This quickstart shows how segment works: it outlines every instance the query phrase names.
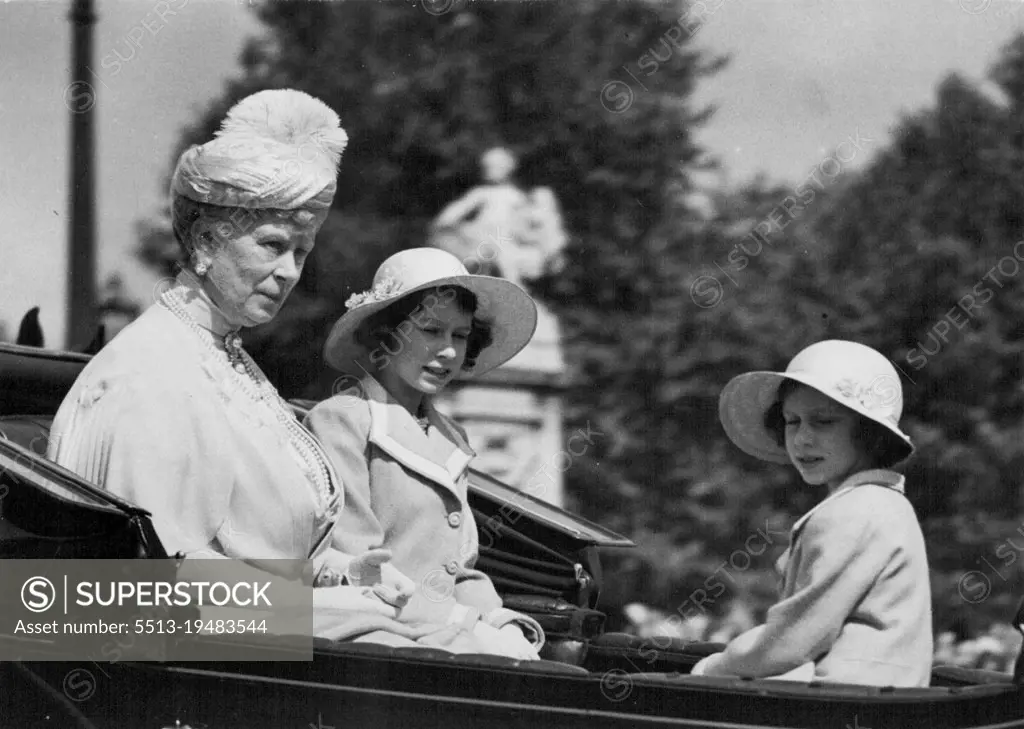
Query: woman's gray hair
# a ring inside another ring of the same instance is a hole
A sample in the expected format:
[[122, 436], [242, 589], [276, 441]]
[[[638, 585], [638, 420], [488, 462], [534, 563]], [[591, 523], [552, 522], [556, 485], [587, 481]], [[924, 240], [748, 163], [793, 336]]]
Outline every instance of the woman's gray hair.
[[234, 234], [243, 234], [269, 217], [290, 219], [301, 225], [308, 224], [317, 214], [305, 208], [286, 210], [264, 208], [228, 207], [197, 202], [186, 196], [179, 194], [172, 194], [171, 209], [171, 221], [173, 236], [181, 249], [183, 260], [189, 260], [196, 248], [197, 225], [201, 222], [213, 222], [218, 232], [218, 237], [222, 239]]

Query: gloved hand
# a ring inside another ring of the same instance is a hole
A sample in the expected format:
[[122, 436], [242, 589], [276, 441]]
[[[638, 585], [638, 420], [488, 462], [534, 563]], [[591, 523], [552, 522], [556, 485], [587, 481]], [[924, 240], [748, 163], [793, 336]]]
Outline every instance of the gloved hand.
[[318, 614], [323, 615], [338, 611], [357, 611], [374, 613], [391, 618], [396, 618], [398, 612], [397, 608], [383, 601], [368, 588], [353, 586], [316, 587], [313, 591], [313, 608], [314, 620]]
[[416, 583], [390, 564], [392, 551], [382, 548], [369, 550], [351, 560], [345, 574], [348, 583], [352, 585], [371, 588], [374, 594], [383, 601], [400, 609], [406, 604], [416, 590]]
[[[700, 660], [691, 670], [690, 675], [719, 676], [729, 677], [736, 674], [723, 671], [720, 666], [723, 653], [715, 653]], [[815, 665], [813, 661], [808, 661], [791, 670], [778, 674], [764, 677], [776, 680], [788, 680], [800, 682], [809, 682], [814, 680], [815, 672]]]
[[525, 638], [520, 630], [515, 625], [507, 625], [499, 630], [479, 620], [473, 628], [473, 634], [482, 642], [488, 653], [523, 660], [538, 660], [539, 656], [534, 648]]
[[499, 633], [512, 643], [521, 643], [521, 651], [524, 655], [524, 660], [539, 660], [540, 656], [534, 646], [518, 624], [510, 623], [499, 629]]
[[513, 624], [533, 647], [535, 651], [539, 651], [545, 643], [545, 635], [539, 623], [532, 617], [503, 607], [499, 607], [480, 617], [483, 621], [492, 626], [500, 629]]
[[690, 675], [697, 676], [704, 675], [708, 675], [707, 670], [714, 662], [711, 660], [718, 654], [714, 654], [707, 656], [696, 663], [690, 671]]

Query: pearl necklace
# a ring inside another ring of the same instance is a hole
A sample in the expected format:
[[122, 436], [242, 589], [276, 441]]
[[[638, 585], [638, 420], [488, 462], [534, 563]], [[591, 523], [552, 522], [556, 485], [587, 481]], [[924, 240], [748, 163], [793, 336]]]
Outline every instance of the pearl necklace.
[[316, 439], [299, 423], [277, 391], [244, 349], [241, 338], [237, 331], [230, 332], [223, 337], [224, 351], [217, 346], [217, 335], [202, 327], [189, 313], [177, 289], [169, 289], [162, 294], [158, 301], [198, 336], [213, 353], [217, 362], [224, 362], [224, 353], [236, 383], [252, 400], [269, 408], [286, 430], [292, 443], [302, 460], [303, 469], [308, 479], [312, 481], [323, 503], [328, 502], [335, 494], [334, 479], [327, 459]]

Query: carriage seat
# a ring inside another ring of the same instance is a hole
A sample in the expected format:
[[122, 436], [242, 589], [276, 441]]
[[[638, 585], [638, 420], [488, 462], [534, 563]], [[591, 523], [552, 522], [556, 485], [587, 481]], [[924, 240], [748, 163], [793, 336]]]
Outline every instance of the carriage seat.
[[52, 417], [40, 415], [5, 415], [0, 417], [0, 439], [7, 440], [23, 447], [39, 455], [45, 456], [49, 440], [49, 434], [52, 423]]
[[705, 657], [725, 649], [725, 643], [693, 641], [665, 636], [644, 638], [626, 633], [608, 632], [597, 636], [589, 642], [584, 667], [596, 672], [619, 670], [629, 673], [679, 673], [688, 674], [695, 664]]

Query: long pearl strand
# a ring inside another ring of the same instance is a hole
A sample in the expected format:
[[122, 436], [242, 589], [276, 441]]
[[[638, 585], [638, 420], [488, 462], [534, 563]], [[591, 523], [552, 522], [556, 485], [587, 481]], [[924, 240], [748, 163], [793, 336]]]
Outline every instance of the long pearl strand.
[[334, 480], [327, 460], [315, 438], [299, 423], [274, 387], [243, 348], [241, 337], [236, 330], [223, 337], [224, 351], [217, 347], [215, 334], [204, 328], [191, 316], [178, 292], [173, 288], [164, 292], [160, 298], [160, 303], [198, 335], [217, 360], [223, 362], [223, 354], [227, 354], [227, 362], [239, 387], [252, 399], [270, 408], [278, 420], [286, 429], [294, 446], [304, 462], [306, 474], [313, 482], [323, 502], [328, 502], [335, 492]]

